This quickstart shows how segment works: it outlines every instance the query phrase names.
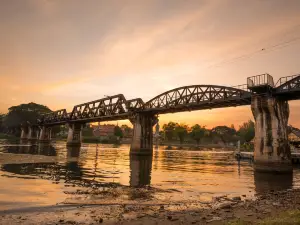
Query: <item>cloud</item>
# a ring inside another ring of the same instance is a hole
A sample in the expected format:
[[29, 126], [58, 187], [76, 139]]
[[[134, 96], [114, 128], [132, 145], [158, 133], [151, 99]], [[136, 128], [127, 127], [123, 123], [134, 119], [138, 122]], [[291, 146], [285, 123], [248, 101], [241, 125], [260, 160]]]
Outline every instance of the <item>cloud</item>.
[[[208, 67], [227, 59], [233, 58], [294, 37], [300, 33], [295, 27], [300, 21], [299, 17], [300, 3], [296, 0], [290, 0], [288, 4], [281, 0], [251, 1], [218, 0], [214, 1], [206, 0], [156, 0], [146, 1], [132, 0], [116, 1], [92, 0], [84, 2], [76, 0], [57, 1], [53, 0], [26, 0], [22, 1], [0, 1], [0, 79], [2, 86], [0, 93], [0, 101], [11, 104], [7, 95], [14, 96], [14, 104], [29, 101], [39, 101], [53, 108], [70, 107], [75, 104], [100, 98], [105, 95], [122, 93], [128, 98], [141, 97], [146, 100], [175, 87], [193, 84], [217, 84], [230, 86], [245, 83], [247, 76], [267, 72], [274, 73], [275, 77], [290, 74], [299, 68], [297, 58], [300, 47], [295, 45], [280, 51], [261, 54], [249, 59], [216, 67]], [[212, 113], [205, 119], [219, 121], [219, 114]], [[196, 120], [198, 114], [183, 114], [188, 116], [187, 120]], [[224, 113], [231, 112], [229, 108]]]

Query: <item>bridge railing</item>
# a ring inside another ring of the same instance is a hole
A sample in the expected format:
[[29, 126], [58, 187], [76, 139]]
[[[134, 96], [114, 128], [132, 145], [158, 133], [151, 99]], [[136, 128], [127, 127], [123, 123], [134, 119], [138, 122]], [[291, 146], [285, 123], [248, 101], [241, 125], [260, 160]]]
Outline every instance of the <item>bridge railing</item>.
[[262, 75], [258, 75], [250, 77], [247, 78], [247, 87], [250, 89], [254, 87], [265, 86], [275, 87], [274, 86], [274, 82], [273, 77], [269, 74], [260, 74]]
[[296, 77], [300, 76], [300, 74], [296, 74], [298, 75], [293, 75], [279, 78], [279, 79], [276, 84], [275, 86], [278, 87], [282, 85], [290, 80], [291, 80]]

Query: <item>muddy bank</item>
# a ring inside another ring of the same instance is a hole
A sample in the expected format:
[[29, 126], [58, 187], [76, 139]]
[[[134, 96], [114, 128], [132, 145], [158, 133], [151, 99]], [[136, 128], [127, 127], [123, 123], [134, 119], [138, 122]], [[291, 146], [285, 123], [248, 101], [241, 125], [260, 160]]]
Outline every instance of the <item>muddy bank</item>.
[[190, 202], [173, 202], [169, 204], [145, 201], [142, 199], [136, 202], [110, 203], [92, 201], [83, 203], [79, 201], [77, 202], [67, 202], [51, 207], [27, 209], [22, 210], [2, 211], [0, 214], [1, 217], [0, 224], [15, 224], [17, 223], [28, 224], [107, 224], [138, 225], [143, 224], [147, 225], [154, 224], [226, 224], [227, 222], [238, 221], [253, 223], [263, 220], [264, 218], [275, 217], [281, 213], [290, 210], [300, 210], [300, 189], [295, 190], [281, 191], [272, 191], [261, 195], [257, 195], [254, 199], [247, 199], [246, 195], [231, 197], [223, 196], [215, 197], [212, 202], [205, 204], [196, 201]]

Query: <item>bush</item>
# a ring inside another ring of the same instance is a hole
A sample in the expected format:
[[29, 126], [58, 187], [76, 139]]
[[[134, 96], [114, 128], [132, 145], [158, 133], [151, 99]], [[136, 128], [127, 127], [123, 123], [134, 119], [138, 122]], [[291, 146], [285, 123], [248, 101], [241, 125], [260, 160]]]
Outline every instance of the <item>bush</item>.
[[101, 143], [101, 141], [99, 137], [92, 137], [94, 136], [90, 137], [91, 136], [87, 137], [83, 137], [82, 139], [84, 143]]
[[19, 139], [19, 137], [13, 135], [2, 133], [0, 133], [0, 139], [11, 139], [9, 140], [14, 139]]

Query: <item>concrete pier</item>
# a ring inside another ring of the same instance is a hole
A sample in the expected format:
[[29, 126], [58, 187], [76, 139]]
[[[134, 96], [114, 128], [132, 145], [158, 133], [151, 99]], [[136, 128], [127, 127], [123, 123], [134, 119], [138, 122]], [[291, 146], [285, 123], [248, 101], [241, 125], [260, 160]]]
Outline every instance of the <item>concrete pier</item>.
[[288, 141], [288, 129], [289, 106], [287, 101], [278, 99], [272, 96], [264, 95], [253, 95], [251, 105], [252, 112], [255, 120], [255, 130], [254, 153], [254, 167], [256, 171], [273, 172], [291, 172], [292, 170], [290, 147]]
[[39, 130], [38, 126], [29, 126], [28, 129], [28, 140], [30, 140], [34, 141], [39, 139]]
[[39, 140], [37, 140], [41, 143], [49, 143], [51, 140], [51, 129], [50, 127], [42, 126], [41, 128], [40, 126]]
[[157, 117], [155, 115], [151, 114], [146, 114], [138, 113], [129, 118], [133, 125], [133, 136], [130, 150], [130, 154], [141, 155], [152, 155], [153, 153], [153, 127], [158, 121]]
[[21, 134], [20, 139], [23, 140], [27, 140], [28, 139], [28, 135], [29, 129], [28, 131], [28, 126], [21, 126]]
[[67, 146], [81, 146], [82, 140], [82, 126], [84, 126], [80, 123], [72, 123], [74, 124], [69, 124], [69, 128], [67, 140]]

